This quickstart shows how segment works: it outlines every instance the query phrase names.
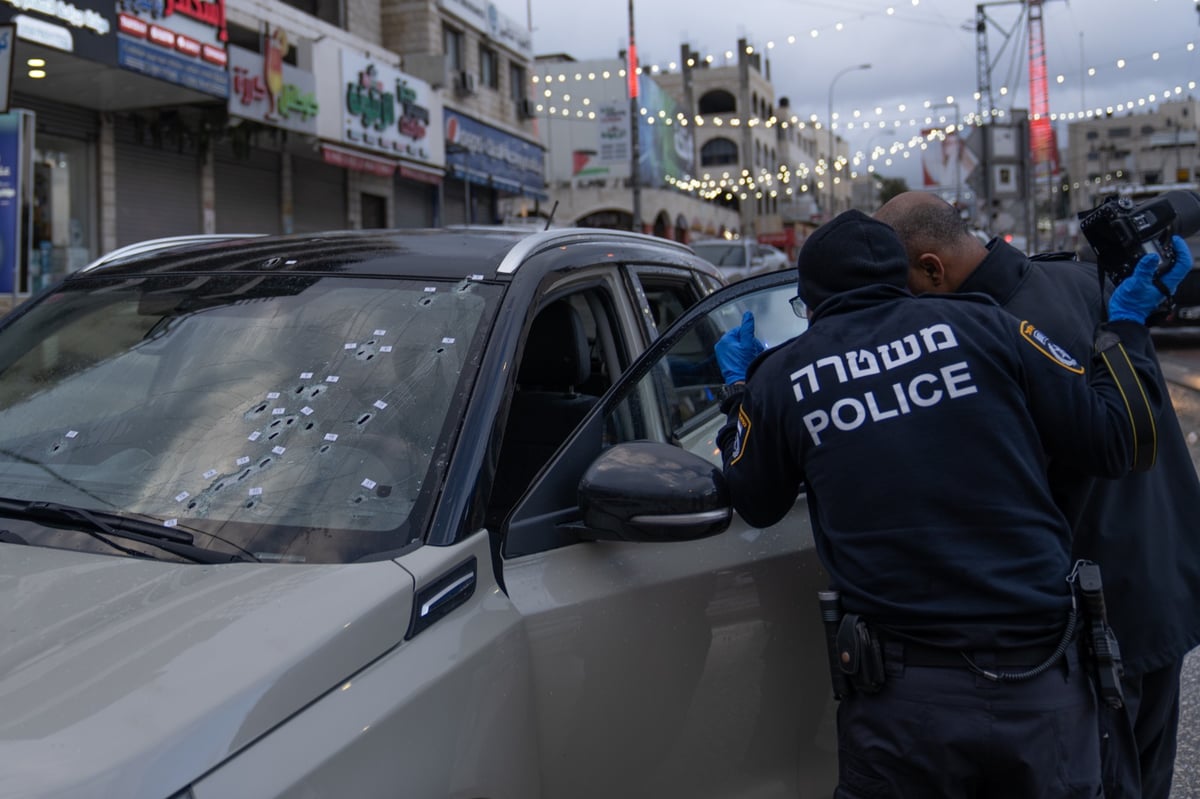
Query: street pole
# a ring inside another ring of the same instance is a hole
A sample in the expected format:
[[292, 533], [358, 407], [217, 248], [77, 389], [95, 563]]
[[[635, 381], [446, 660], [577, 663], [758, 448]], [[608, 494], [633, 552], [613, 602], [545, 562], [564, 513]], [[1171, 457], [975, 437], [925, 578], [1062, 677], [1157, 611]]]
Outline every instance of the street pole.
[[827, 174], [829, 205], [826, 221], [833, 218], [835, 214], [834, 174], [834, 166], [836, 159], [834, 151], [833, 110], [834, 86], [839, 78], [852, 71], [871, 69], [871, 64], [865, 63], [846, 68], [837, 73], [831, 81], [828, 96], [828, 112], [827, 123], [828, 127], [829, 151], [827, 167]]
[[627, 77], [630, 108], [631, 142], [631, 174], [630, 179], [632, 194], [632, 228], [634, 232], [643, 232], [641, 201], [640, 180], [639, 116], [638, 65], [635, 40], [634, 5], [633, 0], [628, 0], [628, 12], [629, 34]]

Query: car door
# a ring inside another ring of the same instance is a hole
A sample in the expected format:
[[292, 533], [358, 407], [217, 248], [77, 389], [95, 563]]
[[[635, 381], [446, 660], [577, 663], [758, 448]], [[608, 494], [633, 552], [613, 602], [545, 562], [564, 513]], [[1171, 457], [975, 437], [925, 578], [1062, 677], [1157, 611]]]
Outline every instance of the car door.
[[590, 540], [580, 529], [579, 480], [591, 462], [611, 445], [634, 440], [664, 441], [720, 463], [714, 436], [723, 422], [717, 394], [722, 382], [711, 348], [722, 332], [740, 323], [745, 309], [755, 312], [759, 336], [772, 346], [802, 332], [807, 323], [794, 315], [787, 301], [796, 293], [793, 276], [777, 272], [733, 284], [691, 307], [618, 379], [553, 458], [514, 509], [502, 531], [502, 572], [507, 595], [524, 619], [529, 642], [536, 721], [540, 731], [544, 795], [578, 797], [783, 797], [831, 795], [836, 779], [835, 706], [831, 697], [824, 639], [815, 594], [827, 584], [816, 557], [803, 494], [786, 520], [766, 530], [753, 529], [735, 516], [725, 533], [695, 541], [663, 543]]

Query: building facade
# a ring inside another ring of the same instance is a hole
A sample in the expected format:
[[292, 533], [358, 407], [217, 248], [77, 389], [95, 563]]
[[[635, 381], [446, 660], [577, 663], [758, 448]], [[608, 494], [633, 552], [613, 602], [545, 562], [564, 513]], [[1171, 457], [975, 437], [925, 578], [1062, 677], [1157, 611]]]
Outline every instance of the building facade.
[[1110, 196], [1148, 197], [1173, 189], [1197, 190], [1200, 186], [1200, 103], [1190, 98], [1162, 103], [1150, 111], [1093, 118], [1069, 124], [1066, 164], [1070, 182], [1070, 210], [1073, 216], [1094, 207]]
[[379, 0], [107, 0], [64, 0], [54, 3], [0, 2], [0, 22], [15, 22], [17, 35], [10, 112], [0, 119], [0, 227], [7, 271], [0, 270], [0, 293], [27, 294], [121, 245], [148, 238], [193, 233], [299, 233], [350, 227], [428, 226], [459, 221], [496, 222], [503, 199], [544, 200], [543, 155], [531, 114], [524, 113], [532, 53], [528, 27], [472, 0], [428, 0], [384, 3]]

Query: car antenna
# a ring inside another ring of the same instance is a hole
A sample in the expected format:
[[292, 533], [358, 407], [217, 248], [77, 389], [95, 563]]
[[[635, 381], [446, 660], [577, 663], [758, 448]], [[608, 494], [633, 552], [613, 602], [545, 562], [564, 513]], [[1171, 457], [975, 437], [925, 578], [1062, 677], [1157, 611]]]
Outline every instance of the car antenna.
[[549, 230], [553, 220], [554, 215], [559, 203], [556, 199], [550, 213], [547, 218], [546, 225], [544, 230]]

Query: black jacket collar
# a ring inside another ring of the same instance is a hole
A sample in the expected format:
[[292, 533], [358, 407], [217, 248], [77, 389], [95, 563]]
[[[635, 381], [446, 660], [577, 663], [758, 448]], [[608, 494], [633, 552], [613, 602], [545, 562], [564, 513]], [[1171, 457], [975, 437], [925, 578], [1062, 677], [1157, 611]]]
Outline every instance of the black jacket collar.
[[987, 294], [1000, 304], [1005, 305], [1016, 292], [1028, 276], [1031, 270], [1030, 262], [1024, 253], [999, 238], [993, 238], [988, 244], [988, 254], [959, 288], [958, 292], [975, 292]]

